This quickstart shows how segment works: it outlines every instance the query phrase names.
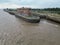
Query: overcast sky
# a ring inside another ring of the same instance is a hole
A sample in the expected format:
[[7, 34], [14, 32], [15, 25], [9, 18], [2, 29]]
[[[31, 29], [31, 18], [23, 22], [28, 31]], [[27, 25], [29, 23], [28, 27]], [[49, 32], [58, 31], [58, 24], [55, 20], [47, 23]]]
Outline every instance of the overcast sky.
[[60, 7], [60, 0], [0, 0], [0, 8], [15, 8], [22, 7], [26, 7], [39, 8], [49, 8], [56, 7]]

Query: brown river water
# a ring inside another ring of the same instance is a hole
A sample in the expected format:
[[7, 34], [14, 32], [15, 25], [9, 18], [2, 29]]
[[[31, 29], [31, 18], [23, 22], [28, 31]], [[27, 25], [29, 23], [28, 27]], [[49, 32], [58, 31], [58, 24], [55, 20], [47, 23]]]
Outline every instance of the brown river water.
[[53, 22], [43, 19], [41, 19], [40, 23], [30, 23], [23, 20], [19, 18], [14, 16], [15, 15], [11, 15], [6, 12], [5, 12], [2, 10], [0, 10], [0, 45], [60, 45], [60, 24]]

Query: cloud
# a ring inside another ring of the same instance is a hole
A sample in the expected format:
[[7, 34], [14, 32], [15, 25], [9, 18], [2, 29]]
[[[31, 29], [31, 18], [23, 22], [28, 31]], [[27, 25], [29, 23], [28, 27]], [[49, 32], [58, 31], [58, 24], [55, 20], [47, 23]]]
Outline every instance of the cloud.
[[13, 8], [20, 7], [24, 7], [22, 6], [26, 7], [39, 8], [43, 8], [56, 7], [60, 7], [60, 0], [1, 0], [0, 3], [0, 8], [4, 8], [2, 7], [7, 8]]
[[0, 9], [3, 8], [1, 9], [8, 8], [16, 8], [25, 7], [36, 8], [38, 7], [31, 5], [23, 5], [11, 4], [7, 3], [3, 3], [1, 4], [0, 5]]
[[0, 8], [16, 8], [20, 6], [15, 4], [4, 3], [2, 4], [0, 4]]

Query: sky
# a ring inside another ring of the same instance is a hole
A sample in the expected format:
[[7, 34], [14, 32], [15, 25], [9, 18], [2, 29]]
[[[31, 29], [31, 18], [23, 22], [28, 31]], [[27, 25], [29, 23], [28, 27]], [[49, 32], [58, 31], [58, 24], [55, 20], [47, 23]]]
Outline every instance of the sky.
[[37, 8], [54, 8], [59, 7], [60, 9], [60, 0], [0, 0], [0, 8], [17, 8], [24, 7]]

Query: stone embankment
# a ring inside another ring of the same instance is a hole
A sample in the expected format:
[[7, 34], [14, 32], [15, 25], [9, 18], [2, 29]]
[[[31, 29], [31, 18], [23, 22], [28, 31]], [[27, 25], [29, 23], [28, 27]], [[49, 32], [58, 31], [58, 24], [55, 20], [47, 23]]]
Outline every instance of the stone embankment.
[[59, 14], [51, 13], [41, 13], [35, 12], [35, 14], [36, 14], [42, 18], [50, 20], [55, 22], [60, 23], [60, 15]]

